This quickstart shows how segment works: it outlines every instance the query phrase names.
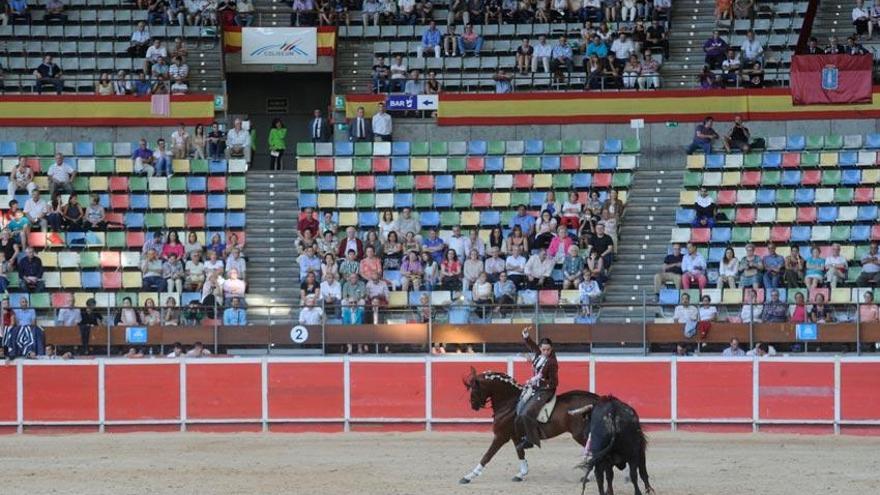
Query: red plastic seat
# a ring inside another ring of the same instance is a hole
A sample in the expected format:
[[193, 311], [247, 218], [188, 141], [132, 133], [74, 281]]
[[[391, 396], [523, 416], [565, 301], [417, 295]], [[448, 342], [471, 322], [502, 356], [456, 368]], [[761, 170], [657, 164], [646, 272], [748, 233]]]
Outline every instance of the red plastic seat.
[[130, 196], [127, 194], [110, 194], [110, 203], [111, 209], [116, 210], [128, 210], [130, 206]]
[[102, 272], [102, 285], [104, 289], [120, 289], [122, 286], [122, 272], [116, 271], [111, 272]]
[[736, 195], [737, 191], [734, 189], [726, 189], [722, 190], [719, 190], [717, 196], [716, 200], [718, 205], [732, 205], [736, 203]]
[[751, 170], [749, 171], [744, 171], [741, 176], [741, 184], [745, 186], [756, 186], [760, 184], [761, 178], [761, 171]]
[[539, 290], [538, 296], [539, 304], [543, 306], [557, 306], [559, 303], [559, 295], [558, 291], [554, 290]]
[[188, 197], [188, 210], [206, 210], [207, 197], [205, 194], [190, 194]]
[[575, 171], [579, 170], [580, 166], [580, 161], [578, 156], [561, 156], [561, 170], [566, 171]]
[[779, 225], [771, 227], [770, 239], [774, 242], [786, 242], [790, 240], [791, 234], [791, 228], [788, 226], [777, 226]]
[[822, 258], [826, 258], [832, 255], [831, 254], [832, 247], [829, 243], [828, 245], [819, 246], [820, 248], [820, 255]]
[[796, 217], [796, 222], [801, 223], [815, 223], [817, 216], [817, 211], [816, 207], [798, 207]]
[[143, 246], [145, 238], [144, 232], [126, 232], [126, 246], [129, 248], [134, 248], [141, 249]]
[[36, 248], [42, 248], [46, 246], [46, 235], [42, 232], [31, 232], [28, 236], [28, 246]]
[[531, 189], [533, 181], [532, 180], [532, 176], [529, 174], [516, 174], [514, 177], [514, 188], [519, 189]]
[[65, 246], [65, 241], [61, 234], [57, 233], [48, 233], [45, 237], [45, 245], [48, 247], [61, 247]]
[[191, 229], [194, 228], [204, 228], [205, 224], [205, 217], [203, 213], [188, 213], [185, 215], [185, 219], [187, 227]]
[[874, 201], [874, 189], [870, 187], [861, 187], [856, 189], [854, 195], [854, 202], [859, 203], [869, 203]]
[[691, 231], [691, 237], [690, 242], [700, 244], [704, 244], [709, 243], [711, 236], [711, 228], [692, 228]]
[[800, 165], [800, 152], [793, 152], [791, 153], [783, 153], [782, 166], [785, 168], [798, 168]]
[[742, 224], [751, 224], [755, 222], [756, 218], [756, 208], [737, 208], [735, 216], [735, 223]]
[[826, 303], [829, 301], [830, 295], [830, 288], [814, 288], [809, 290], [809, 303], [815, 302], [815, 299], [818, 294], [822, 294]]
[[226, 192], [226, 177], [209, 177], [207, 180], [207, 188], [208, 192]]
[[72, 306], [74, 297], [72, 293], [60, 292], [55, 292], [51, 294], [51, 299], [53, 307], [59, 308], [63, 307]]
[[469, 172], [482, 172], [484, 169], [484, 157], [468, 157], [466, 165], [466, 170]]
[[100, 259], [101, 267], [107, 269], [115, 269], [119, 268], [121, 264], [120, 259], [120, 253], [113, 251], [102, 251], [100, 254]]
[[880, 224], [876, 224], [872, 226], [871, 233], [871, 240], [877, 241], [880, 240]]
[[430, 175], [420, 175], [415, 177], [414, 185], [416, 190], [433, 190], [434, 186], [434, 177]]
[[479, 192], [472, 195], [472, 206], [476, 208], [487, 208], [491, 206], [491, 193], [485, 192]]
[[110, 228], [124, 226], [124, 213], [109, 213], [109, 212], [105, 214], [105, 221], [112, 227]]
[[375, 189], [375, 180], [373, 176], [356, 176], [356, 190], [363, 191], [371, 191]]
[[332, 173], [334, 170], [334, 160], [331, 158], [317, 158], [316, 161], [316, 172], [321, 173]]
[[114, 192], [128, 192], [129, 190], [128, 177], [115, 176], [110, 178], [108, 185], [109, 191]]
[[26, 165], [33, 170], [35, 174], [39, 174], [43, 172], [42, 171], [39, 158], [32, 157], [26, 159]]
[[593, 175], [592, 183], [593, 187], [603, 188], [607, 188], [611, 186], [612, 178], [612, 173], [597, 173]]
[[804, 170], [802, 174], [802, 185], [816, 185], [820, 184], [821, 180], [821, 170], [811, 169], [813, 170]]
[[391, 168], [390, 162], [390, 158], [372, 158], [372, 168], [374, 173], [389, 173]]

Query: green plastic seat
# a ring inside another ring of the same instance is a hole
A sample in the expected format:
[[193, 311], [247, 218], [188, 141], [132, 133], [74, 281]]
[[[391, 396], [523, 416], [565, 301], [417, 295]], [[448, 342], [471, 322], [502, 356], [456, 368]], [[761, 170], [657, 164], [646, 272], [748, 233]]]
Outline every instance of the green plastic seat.
[[453, 193], [453, 209], [466, 209], [471, 207], [471, 193]]
[[358, 193], [356, 196], [356, 208], [360, 209], [371, 208], [375, 208], [375, 195], [371, 193]]
[[511, 207], [515, 208], [516, 207], [521, 204], [528, 205], [530, 201], [530, 194], [527, 192], [511, 192]]
[[137, 304], [138, 297], [137, 293], [129, 292], [116, 292], [116, 306], [121, 306], [126, 298], [130, 299]]
[[815, 167], [819, 165], [820, 161], [820, 156], [818, 153], [810, 152], [805, 152], [801, 154], [801, 167], [804, 168], [811, 167]]
[[581, 154], [581, 142], [578, 140], [562, 140], [562, 154]]
[[751, 239], [751, 227], [733, 227], [731, 235], [731, 242], [738, 243], [748, 243]]
[[487, 145], [487, 154], [492, 155], [501, 155], [505, 154], [505, 141], [501, 140], [490, 140]]
[[49, 168], [55, 163], [54, 158], [41, 158], [39, 159], [40, 167], [43, 173], [48, 173]]
[[824, 144], [824, 149], [829, 150], [840, 150], [843, 146], [843, 135], [831, 135], [825, 137]]
[[734, 218], [735, 216], [735, 208], [719, 208], [717, 211], [722, 214], [727, 218]]
[[55, 152], [55, 147], [54, 143], [50, 142], [37, 142], [36, 147], [37, 155], [43, 157], [50, 156], [54, 156]]
[[686, 171], [684, 175], [683, 182], [683, 186], [686, 188], [699, 188], [702, 184], [702, 173], [698, 172], [690, 171]]
[[[303, 175], [299, 177], [298, 182], [299, 189], [303, 191], [314, 191], [316, 188], [316, 184], [317, 180], [315, 176], [309, 175]], [[185, 187], [185, 177], [184, 179], [184, 189]]]
[[372, 172], [372, 166], [370, 158], [354, 158], [353, 163], [353, 169], [354, 173], [368, 173]]
[[20, 284], [20, 279], [17, 271], [12, 271], [7, 274], [7, 280], [10, 286], [13, 287], [18, 287]]
[[190, 174], [207, 174], [209, 171], [209, 165], [207, 160], [198, 159], [190, 160]]
[[833, 169], [831, 170], [826, 170], [822, 171], [822, 175], [821, 182], [822, 185], [828, 185], [835, 186], [841, 184], [841, 170], [837, 169]]
[[50, 294], [46, 292], [35, 292], [30, 295], [30, 306], [36, 308], [47, 308], [51, 307]]
[[854, 259], [859, 260], [870, 252], [870, 246], [865, 244], [855, 246], [855, 254]]
[[80, 253], [80, 268], [95, 268], [100, 266], [100, 257], [98, 252], [90, 251], [84, 251]]
[[623, 140], [622, 151], [624, 153], [631, 153], [631, 154], [640, 152], [640, 142], [636, 137], [631, 137]]
[[537, 156], [523, 156], [523, 163], [522, 167], [523, 171], [541, 171], [541, 157]]
[[790, 204], [794, 202], [794, 189], [778, 189], [776, 192], [776, 197], [775, 202], [778, 204]]
[[17, 146], [17, 151], [19, 156], [37, 156], [37, 146], [35, 142], [27, 142], [19, 142]]
[[124, 248], [126, 245], [126, 239], [125, 232], [113, 231], [109, 231], [106, 235], [106, 244], [108, 248]]
[[449, 157], [447, 160], [447, 171], [454, 173], [461, 173], [466, 171], [466, 159], [463, 157]]
[[744, 156], [743, 167], [746, 168], [760, 168], [762, 164], [762, 153], [749, 153]]
[[455, 211], [445, 211], [441, 213], [440, 218], [440, 222], [441, 226], [445, 227], [449, 227], [461, 224], [460, 223], [460, 216], [459, 212]]
[[129, 179], [129, 187], [130, 191], [147, 191], [147, 177], [142, 177], [134, 176]]
[[433, 207], [433, 195], [430, 193], [414, 193], [413, 203], [416, 209], [428, 209]]
[[115, 173], [115, 160], [106, 158], [99, 158], [95, 160], [95, 170], [96, 174], [101, 175], [107, 175]]
[[157, 229], [165, 227], [165, 213], [148, 213], [144, 215], [144, 224], [146, 229]]
[[424, 141], [415, 141], [410, 143], [410, 156], [425, 156], [429, 155], [430, 147], [429, 143]]
[[632, 173], [615, 173], [612, 178], [612, 188], [628, 188], [632, 181]]
[[354, 154], [357, 156], [372, 156], [372, 142], [356, 142], [354, 148]]
[[512, 210], [504, 210], [501, 215], [501, 224], [503, 228], [509, 226], [513, 218], [516, 214], [516, 212]]
[[308, 142], [298, 142], [296, 146], [296, 152], [297, 156], [304, 156], [309, 157], [315, 155], [315, 147], [314, 143]]
[[[565, 190], [570, 188], [572, 183], [572, 175], [567, 173], [557, 173], [552, 176], [552, 187], [555, 189], [561, 189]], [[565, 197], [565, 195], [562, 196]]]
[[850, 188], [836, 188], [834, 195], [834, 203], [847, 204], [854, 202], [854, 189]]
[[102, 157], [109, 157], [113, 156], [113, 143], [109, 142], [95, 142], [94, 148], [95, 156]]
[[[176, 176], [168, 179], [168, 190], [171, 192], [186, 192], [186, 177]], [[299, 181], [299, 185], [300, 189], [303, 189], [302, 182], [305, 177], [311, 177], [312, 183], [312, 189], [316, 188], [315, 187], [314, 182], [315, 180], [313, 176], [300, 176]]]
[[544, 145], [543, 152], [546, 155], [558, 155], [562, 153], [562, 141], [558, 140], [545, 140], [543, 144]]
[[430, 141], [430, 155], [435, 156], [444, 156], [448, 155], [448, 143], [445, 141]]
[[764, 186], [778, 186], [781, 182], [781, 171], [777, 170], [766, 170], [762, 172], [761, 185]]
[[397, 190], [408, 191], [414, 189], [414, 180], [413, 176], [409, 175], [404, 175], [395, 177], [395, 189]]
[[494, 179], [492, 175], [488, 174], [479, 174], [474, 176], [474, 188], [477, 189], [483, 189], [481, 190], [492, 189], [494, 186]]
[[840, 225], [833, 225], [831, 232], [831, 241], [838, 242], [848, 241], [850, 237], [850, 233], [851, 229], [850, 226]]
[[[852, 266], [848, 269], [848, 273], [847, 278], [849, 283], [855, 283], [862, 271], [862, 267], [857, 265], [858, 266]], [[876, 295], [875, 300], [876, 302]]]
[[238, 192], [246, 190], [246, 176], [227, 176], [227, 191], [234, 191]]
[[90, 191], [90, 185], [89, 178], [84, 176], [78, 176], [74, 178], [73, 185], [75, 190], [79, 193], [86, 193]]
[[824, 136], [807, 136], [805, 149], [810, 150], [819, 150], [823, 149], [825, 141]]

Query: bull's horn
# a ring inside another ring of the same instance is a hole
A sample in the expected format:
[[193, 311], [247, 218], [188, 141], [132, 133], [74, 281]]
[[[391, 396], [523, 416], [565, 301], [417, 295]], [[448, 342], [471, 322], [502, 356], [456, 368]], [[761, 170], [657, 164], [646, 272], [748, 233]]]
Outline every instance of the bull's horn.
[[572, 415], [578, 415], [583, 414], [590, 411], [593, 407], [593, 406], [594, 405], [590, 404], [571, 410], [569, 410], [569, 414]]

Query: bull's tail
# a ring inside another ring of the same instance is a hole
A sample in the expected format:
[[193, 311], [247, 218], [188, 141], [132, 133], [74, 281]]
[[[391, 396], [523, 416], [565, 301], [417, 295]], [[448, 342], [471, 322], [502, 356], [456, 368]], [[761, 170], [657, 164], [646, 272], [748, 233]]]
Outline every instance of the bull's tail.
[[646, 493], [649, 495], [653, 495], [655, 492], [649, 481], [649, 476], [646, 467], [646, 451], [648, 443], [648, 439], [643, 430], [640, 429], [640, 435], [641, 443], [639, 451], [639, 463], [638, 468], [639, 476], [645, 486]]

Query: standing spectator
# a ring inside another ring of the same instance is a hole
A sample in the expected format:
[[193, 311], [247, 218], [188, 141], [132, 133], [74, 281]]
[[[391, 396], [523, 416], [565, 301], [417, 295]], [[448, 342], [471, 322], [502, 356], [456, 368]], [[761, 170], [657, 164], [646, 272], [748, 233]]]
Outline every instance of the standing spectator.
[[280, 118], [275, 118], [272, 123], [268, 136], [268, 142], [270, 158], [270, 170], [283, 170], [283, 155], [286, 149], [285, 138], [286, 140], [287, 130], [283, 122]]
[[[425, 51], [433, 51], [435, 58], [440, 58], [442, 49], [441, 44], [441, 34], [437, 28], [435, 21], [431, 20], [429, 23], [429, 28], [422, 34], [421, 43], [417, 48], [417, 57], [422, 58]], [[466, 0], [455, 0], [457, 4], [459, 2], [464, 3]], [[450, 9], [450, 15], [452, 15], [452, 9]]]
[[706, 154], [710, 154], [712, 150], [712, 142], [719, 137], [717, 133], [713, 128], [714, 119], [708, 115], [704, 119], [702, 124], [696, 126], [692, 143], [687, 148], [687, 154], [693, 154], [697, 149], [701, 150]]
[[393, 124], [391, 116], [385, 110], [385, 104], [380, 102], [378, 105], [378, 112], [372, 116], [372, 131], [378, 141], [383, 141], [388, 142], [392, 141]]
[[368, 142], [373, 141], [374, 138], [371, 120], [365, 117], [364, 107], [358, 107], [356, 113], [356, 117], [349, 122], [349, 139], [353, 142]]
[[841, 248], [838, 243], [834, 243], [831, 248], [831, 255], [825, 259], [826, 279], [832, 288], [836, 288], [838, 284], [845, 282], [847, 278], [848, 266], [848, 260], [841, 255]]
[[867, 286], [876, 287], [880, 282], [880, 253], [878, 253], [878, 244], [876, 241], [871, 243], [869, 251], [860, 260], [862, 270], [856, 280], [856, 285], [861, 286]]
[[682, 287], [686, 290], [690, 289], [691, 285], [695, 283], [701, 290], [705, 288], [707, 280], [705, 275], [707, 266], [704, 258], [697, 250], [696, 246], [692, 243], [688, 243], [687, 248], [687, 253], [683, 256], [681, 266], [682, 272]]
[[228, 130], [225, 141], [226, 145], [226, 158], [243, 158], [248, 165], [251, 161], [251, 140], [249, 131], [243, 129], [243, 123], [241, 118], [235, 118], [233, 128]]
[[550, 59], [551, 61], [553, 47], [548, 42], [547, 44], [546, 36], [540, 34], [538, 43], [534, 47], [534, 52], [531, 61], [531, 73], [537, 73], [538, 64], [541, 63], [545, 73], [550, 73]]
[[739, 262], [738, 269], [740, 273], [740, 287], [745, 288], [751, 287], [755, 289], [759, 289], [763, 278], [763, 273], [764, 269], [763, 260], [759, 256], [754, 253], [755, 249], [753, 244], [747, 244], [745, 248], [746, 252], [745, 256]]
[[185, 123], [180, 123], [178, 129], [173, 132], [171, 136], [172, 144], [172, 153], [174, 159], [184, 159], [189, 157], [191, 142], [191, 138], [185, 127]]
[[562, 35], [559, 39], [558, 43], [552, 47], [551, 54], [550, 69], [560, 82], [564, 79], [564, 75], [561, 73], [561, 69], [564, 67], [568, 75], [573, 71], [572, 49], [568, 44], [566, 36]]
[[58, 65], [54, 63], [51, 55], [44, 55], [42, 63], [32, 72], [36, 80], [36, 88], [38, 93], [41, 94], [45, 86], [50, 86], [54, 88], [55, 92], [59, 95], [63, 92], [64, 84], [62, 78], [63, 74], [61, 69]]
[[458, 46], [461, 56], [466, 56], [470, 52], [479, 57], [483, 43], [483, 38], [474, 32], [472, 23], [465, 26], [464, 33], [458, 39]]
[[211, 130], [208, 134], [207, 141], [207, 145], [208, 157], [213, 160], [219, 160], [224, 151], [225, 145], [225, 134], [221, 131], [218, 123], [214, 122], [212, 125]]
[[778, 289], [772, 289], [770, 293], [770, 301], [765, 301], [761, 315], [761, 320], [764, 322], [775, 322], [779, 323], [787, 321], [788, 309], [785, 303], [780, 300], [780, 295]]
[[16, 166], [10, 171], [7, 189], [7, 195], [12, 198], [19, 191], [26, 191], [29, 195], [38, 188], [34, 180], [34, 172], [32, 168], [28, 166], [26, 157], [23, 156], [18, 159]]
[[240, 307], [240, 297], [233, 297], [230, 303], [230, 307], [226, 308], [223, 313], [223, 325], [230, 326], [247, 326], [247, 315], [245, 310]]
[[27, 292], [42, 292], [45, 290], [43, 278], [43, 267], [41, 259], [35, 256], [34, 249], [29, 247], [25, 249], [25, 256], [17, 261], [18, 271], [21, 289]]
[[133, 57], [145, 57], [147, 49], [151, 44], [151, 35], [144, 22], [140, 20], [132, 33], [128, 50], [129, 55]]
[[75, 170], [70, 165], [65, 162], [64, 157], [61, 153], [55, 153], [55, 163], [49, 167], [47, 173], [49, 180], [50, 195], [54, 195], [57, 190], [61, 190], [67, 193], [74, 193], [73, 182], [77, 174]]
[[666, 256], [663, 261], [663, 271], [654, 275], [654, 293], [659, 295], [660, 291], [668, 282], [672, 282], [676, 289], [680, 289], [682, 277], [682, 268], [681, 268], [683, 257], [681, 253], [681, 244], [674, 243], [670, 252]]
[[704, 42], [703, 49], [705, 56], [705, 63], [713, 70], [720, 67], [728, 47], [727, 43], [721, 38], [719, 33], [716, 29], [711, 37]]
[[792, 246], [790, 250], [789, 256], [785, 257], [785, 264], [783, 274], [786, 287], [791, 288], [796, 288], [803, 287], [805, 282], [805, 272], [806, 264], [805, 260], [800, 254], [800, 250], [798, 246]]
[[675, 307], [673, 315], [673, 322], [684, 325], [683, 331], [685, 338], [692, 338], [696, 333], [696, 329], [699, 316], [699, 312], [697, 306], [691, 304], [689, 294], [682, 292], [680, 299], [680, 304]]
[[769, 252], [762, 260], [764, 269], [763, 280], [763, 285], [765, 289], [775, 289], [779, 287], [782, 279], [782, 274], [784, 269], [785, 261], [781, 255], [777, 254], [775, 244], [771, 242], [767, 246]]
[[324, 142], [328, 142], [330, 139], [330, 126], [328, 120], [322, 116], [322, 113], [320, 109], [315, 109], [313, 112], [313, 117], [310, 122], [309, 126], [310, 134], [313, 143]]
[[741, 116], [737, 115], [734, 119], [734, 124], [725, 136], [722, 142], [727, 153], [729, 153], [734, 149], [741, 151], [743, 153], [748, 153], [750, 150], [750, 130], [744, 124]]
[[516, 66], [519, 74], [526, 75], [529, 71], [532, 65], [532, 60], [534, 52], [534, 47], [531, 46], [528, 38], [523, 38], [520, 45], [516, 50]]
[[312, 0], [294, 0], [292, 4], [291, 26], [313, 26], [315, 23], [317, 13], [314, 1]]
[[727, 357], [741, 357], [745, 356], [745, 352], [739, 347], [739, 342], [737, 338], [732, 338], [728, 347], [722, 352], [722, 356]]

